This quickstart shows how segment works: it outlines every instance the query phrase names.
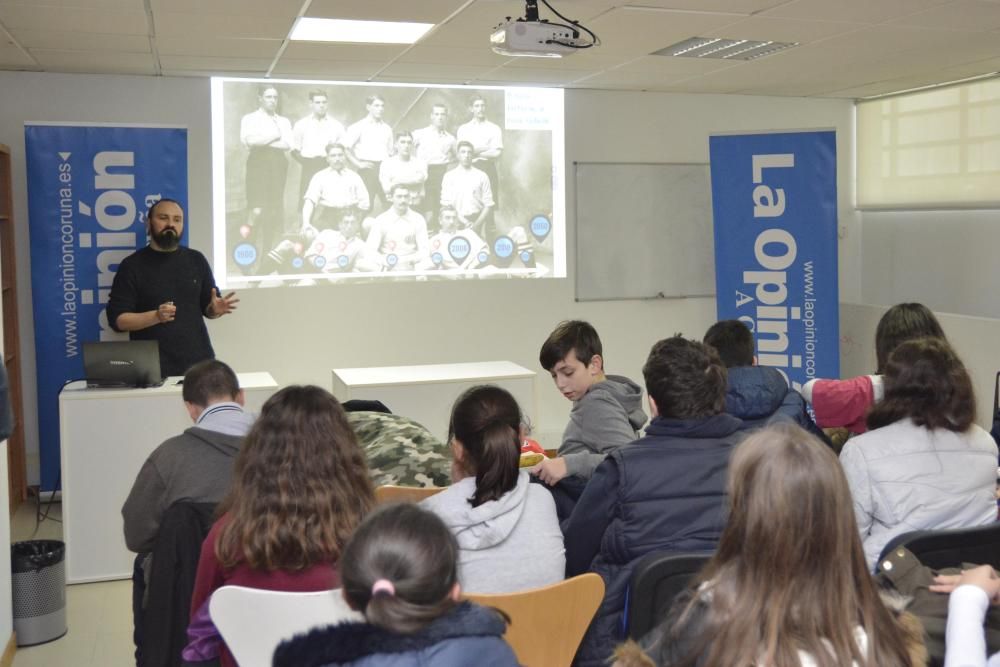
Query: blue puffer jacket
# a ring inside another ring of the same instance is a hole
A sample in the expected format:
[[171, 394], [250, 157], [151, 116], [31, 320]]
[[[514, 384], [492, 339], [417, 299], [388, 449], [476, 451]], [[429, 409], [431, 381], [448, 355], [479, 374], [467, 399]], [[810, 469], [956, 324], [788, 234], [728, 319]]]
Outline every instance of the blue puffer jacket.
[[564, 527], [568, 577], [588, 571], [600, 573], [606, 584], [606, 595], [577, 655], [576, 665], [604, 667], [617, 642], [622, 641], [621, 623], [627, 585], [637, 560], [657, 550], [698, 551], [715, 549], [725, 521], [726, 478], [731, 451], [743, 437], [743, 422], [727, 413], [693, 420], [655, 418], [646, 429], [646, 437], [611, 453], [597, 469]]
[[829, 444], [827, 437], [815, 424], [806, 409], [806, 404], [802, 395], [790, 387], [782, 374], [774, 368], [757, 366], [728, 367], [728, 385], [726, 397], [726, 412], [742, 420], [746, 429], [760, 428], [779, 421], [792, 421]]
[[502, 637], [507, 624], [495, 610], [464, 602], [417, 633], [410, 635], [397, 634], [366, 623], [348, 623], [320, 628], [282, 643], [276, 651], [273, 660], [273, 667], [469, 667], [518, 667], [517, 657]]

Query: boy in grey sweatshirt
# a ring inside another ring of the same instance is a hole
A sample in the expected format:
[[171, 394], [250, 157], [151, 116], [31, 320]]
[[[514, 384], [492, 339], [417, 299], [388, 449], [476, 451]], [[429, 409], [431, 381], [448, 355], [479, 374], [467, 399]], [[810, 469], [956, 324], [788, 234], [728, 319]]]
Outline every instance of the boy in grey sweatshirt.
[[551, 488], [560, 520], [567, 518], [594, 470], [610, 451], [636, 440], [647, 418], [641, 407], [642, 388], [624, 376], [606, 375], [604, 371], [601, 340], [593, 326], [584, 321], [564, 321], [558, 325], [542, 346], [539, 357], [542, 367], [550, 373], [558, 389], [573, 405], [557, 458], [543, 460], [531, 472]]

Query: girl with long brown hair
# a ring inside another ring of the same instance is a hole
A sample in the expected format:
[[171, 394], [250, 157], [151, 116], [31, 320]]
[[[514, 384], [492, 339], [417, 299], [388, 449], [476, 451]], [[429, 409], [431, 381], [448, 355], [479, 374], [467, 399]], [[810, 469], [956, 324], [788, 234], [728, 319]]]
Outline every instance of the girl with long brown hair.
[[645, 656], [634, 646], [620, 650], [618, 666], [649, 665], [732, 667], [911, 667], [923, 663], [921, 632], [915, 620], [902, 623], [885, 606], [868, 571], [852, 509], [849, 487], [833, 452], [813, 436], [787, 423], [757, 432], [737, 447], [732, 458], [728, 478], [729, 518], [715, 554], [697, 578], [690, 597], [677, 603], [663, 626], [647, 637]]
[[885, 370], [885, 398], [867, 414], [868, 432], [847, 442], [840, 456], [853, 496], [853, 502], [869, 566], [873, 568], [883, 548], [895, 536], [908, 531], [963, 528], [988, 524], [996, 520], [996, 481], [997, 447], [990, 434], [976, 424], [976, 403], [971, 378], [953, 349], [942, 339], [924, 338], [901, 343], [890, 355]]
[[223, 667], [235, 664], [207, 616], [207, 602], [212, 592], [223, 585], [237, 585], [271, 590], [312, 591], [333, 589], [341, 585], [337, 568], [344, 546], [357, 526], [374, 504], [374, 492], [365, 459], [340, 403], [328, 392], [316, 386], [289, 386], [276, 393], [264, 405], [237, 458], [230, 492], [219, 508], [221, 516], [203, 543], [192, 601], [191, 642], [185, 650], [186, 660], [207, 660], [219, 654]]

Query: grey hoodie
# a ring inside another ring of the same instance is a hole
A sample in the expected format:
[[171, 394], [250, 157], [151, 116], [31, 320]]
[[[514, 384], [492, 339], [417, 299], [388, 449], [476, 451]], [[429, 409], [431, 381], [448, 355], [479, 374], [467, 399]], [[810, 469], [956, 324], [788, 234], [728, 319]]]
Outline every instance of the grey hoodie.
[[623, 376], [607, 375], [605, 380], [594, 384], [580, 400], [575, 402], [570, 413], [570, 420], [565, 430], [558, 454], [566, 460], [567, 475], [575, 475], [588, 480], [607, 454], [621, 446], [631, 443], [639, 437], [639, 430], [648, 420], [641, 406], [642, 389], [633, 381]]
[[[254, 420], [252, 415], [241, 410], [230, 410], [211, 414], [197, 426], [189, 428], [180, 435], [167, 440], [154, 450], [140, 470], [122, 510], [126, 545], [131, 551], [141, 553], [152, 551], [163, 515], [172, 503], [182, 500], [193, 502], [218, 503], [228, 491], [233, 465], [243, 440], [243, 436], [250, 428]], [[229, 432], [220, 432], [214, 428], [223, 429]]]
[[551, 493], [541, 485], [530, 483], [528, 472], [520, 471], [516, 487], [497, 500], [474, 507], [467, 501], [475, 493], [475, 477], [468, 477], [452, 485], [444, 491], [422, 501], [421, 505], [439, 516], [455, 536], [459, 546], [459, 580], [464, 591], [475, 593], [505, 593], [529, 589], [562, 581], [565, 573], [565, 548]]

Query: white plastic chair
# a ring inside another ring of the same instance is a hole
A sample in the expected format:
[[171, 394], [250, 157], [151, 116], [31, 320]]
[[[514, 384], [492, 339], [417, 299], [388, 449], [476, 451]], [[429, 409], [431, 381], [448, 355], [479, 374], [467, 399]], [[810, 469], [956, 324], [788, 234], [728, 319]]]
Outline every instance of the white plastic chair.
[[342, 597], [340, 589], [308, 593], [271, 591], [237, 586], [223, 586], [213, 593], [209, 603], [209, 615], [240, 667], [271, 667], [274, 650], [282, 641], [314, 628], [347, 621], [363, 620], [363, 615], [350, 609]]

